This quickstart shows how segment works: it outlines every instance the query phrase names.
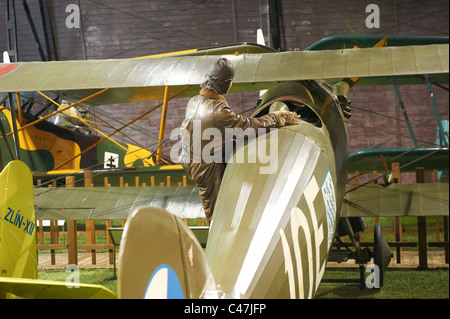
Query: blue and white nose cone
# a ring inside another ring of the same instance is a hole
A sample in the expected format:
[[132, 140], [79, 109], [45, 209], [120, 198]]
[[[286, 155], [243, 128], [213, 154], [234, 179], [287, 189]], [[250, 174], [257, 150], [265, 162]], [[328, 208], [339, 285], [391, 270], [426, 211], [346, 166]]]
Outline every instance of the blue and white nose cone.
[[143, 297], [145, 299], [184, 299], [182, 288], [178, 277], [173, 269], [169, 265], [165, 264], [159, 265], [152, 274], [147, 285], [147, 287]]

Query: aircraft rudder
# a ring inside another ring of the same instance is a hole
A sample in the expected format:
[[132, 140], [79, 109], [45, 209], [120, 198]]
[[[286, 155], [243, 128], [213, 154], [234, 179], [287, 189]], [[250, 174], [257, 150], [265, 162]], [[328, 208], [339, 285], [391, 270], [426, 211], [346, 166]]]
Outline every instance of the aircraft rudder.
[[36, 224], [35, 217], [33, 188], [31, 172], [26, 164], [20, 161], [10, 161], [0, 174], [0, 277], [28, 278], [33, 279], [37, 278], [36, 234]]
[[143, 207], [136, 210], [131, 214], [127, 222], [122, 239], [119, 255], [118, 284], [119, 298], [183, 299], [214, 298], [216, 291], [216, 286], [202, 249], [195, 236], [182, 220], [165, 210], [154, 207]]

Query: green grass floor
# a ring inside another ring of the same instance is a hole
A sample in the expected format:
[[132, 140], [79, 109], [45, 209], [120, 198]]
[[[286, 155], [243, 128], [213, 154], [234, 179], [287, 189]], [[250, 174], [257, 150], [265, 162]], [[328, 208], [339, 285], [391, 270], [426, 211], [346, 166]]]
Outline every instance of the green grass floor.
[[[440, 268], [438, 269], [423, 270], [409, 269], [388, 269], [385, 275], [383, 288], [379, 289], [360, 289], [359, 284], [353, 283], [349, 284], [345, 283], [321, 283], [315, 297], [317, 299], [449, 299], [449, 268]], [[80, 282], [86, 283], [103, 285], [117, 294], [117, 280], [113, 278], [113, 269], [90, 268], [88, 269], [80, 269]], [[327, 269], [324, 274], [324, 278], [347, 278], [359, 279], [359, 270], [356, 268], [342, 269]], [[39, 279], [50, 279], [64, 282], [69, 274], [63, 270], [41, 270], [39, 272]]]
[[[111, 268], [87, 268], [85, 269], [79, 269], [79, 276], [80, 283], [93, 284], [101, 285], [107, 288], [113, 292], [117, 294], [117, 280], [114, 276], [114, 270]], [[55, 269], [38, 269], [38, 279], [46, 280], [65, 281], [71, 273], [64, 271], [66, 270]]]
[[[316, 298], [323, 299], [343, 299], [347, 298], [356, 299], [449, 299], [449, 268], [432, 269], [428, 270], [400, 269], [389, 269], [385, 274], [385, 281], [382, 289], [360, 289], [359, 284], [341, 284], [321, 283], [316, 294]], [[103, 285], [112, 291], [117, 293], [117, 280], [113, 279], [113, 269], [92, 268], [80, 270], [80, 282]], [[325, 270], [324, 278], [359, 278], [359, 270], [355, 268], [334, 268]], [[64, 270], [44, 270], [40, 269], [38, 278], [65, 281], [68, 275]], [[401, 222], [404, 229], [417, 227], [417, 217], [404, 217]], [[403, 242], [417, 242], [417, 232], [403, 232]], [[387, 230], [393, 227], [393, 218], [379, 218], [383, 228]], [[373, 242], [373, 232], [363, 232], [362, 237], [362, 242]], [[390, 232], [383, 232], [385, 239], [389, 242], [395, 241], [394, 234]], [[436, 221], [434, 217], [427, 217], [427, 227], [435, 227]], [[96, 235], [96, 243], [106, 243], [106, 235]], [[427, 232], [428, 242], [436, 241], [436, 234], [432, 232]], [[369, 228], [373, 226], [375, 222], [374, 218], [365, 218]], [[97, 229], [105, 229], [104, 221], [99, 221], [95, 223]], [[428, 251], [441, 250], [443, 248], [428, 247]], [[79, 236], [79, 244], [85, 243], [84, 236]], [[82, 222], [78, 227], [79, 232], [85, 230]], [[439, 223], [441, 227], [445, 224], [441, 216]], [[120, 221], [114, 221], [114, 227], [120, 226]], [[413, 250], [417, 251], [417, 247], [410, 248], [406, 247], [404, 250]], [[45, 243], [49, 243], [49, 238], [45, 237]], [[67, 249], [56, 252], [67, 253]], [[442, 232], [439, 240], [444, 241]], [[65, 238], [61, 238], [60, 243], [65, 241]], [[39, 253], [45, 253], [50, 251], [42, 251]]]
[[[360, 285], [356, 283], [347, 284], [339, 283], [321, 283], [316, 294], [316, 298], [323, 299], [422, 299], [449, 299], [449, 268], [438, 268], [436, 269], [423, 270], [411, 269], [388, 269], [384, 275], [384, 286], [380, 289], [360, 289]], [[327, 269], [324, 274], [324, 278], [359, 279], [359, 271], [356, 267], [351, 269]]]

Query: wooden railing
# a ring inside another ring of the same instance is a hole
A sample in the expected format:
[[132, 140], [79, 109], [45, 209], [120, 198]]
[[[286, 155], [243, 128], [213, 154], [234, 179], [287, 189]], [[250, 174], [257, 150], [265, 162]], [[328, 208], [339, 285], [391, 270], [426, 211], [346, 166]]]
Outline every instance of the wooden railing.
[[[78, 264], [78, 250], [85, 250], [91, 254], [91, 263], [96, 266], [96, 250], [109, 250], [109, 263], [113, 264], [113, 244], [107, 230], [113, 226], [124, 227], [126, 220], [107, 220], [101, 221], [87, 220], [81, 221], [67, 220], [65, 226], [60, 230], [55, 221], [50, 221], [49, 231], [44, 231], [41, 220], [37, 232], [37, 251], [50, 250], [51, 258], [51, 264], [55, 265], [55, 250], [67, 250], [69, 264]], [[417, 216], [417, 227], [402, 227], [402, 217], [394, 217], [394, 227], [383, 227], [383, 232], [394, 233], [395, 241], [388, 243], [396, 252], [396, 262], [401, 264], [402, 247], [418, 247], [420, 266], [427, 267], [427, 247], [443, 247], [445, 252], [445, 262], [449, 264], [449, 245], [448, 216], [443, 216], [443, 225], [437, 216], [435, 222], [435, 227], [426, 227], [426, 216]], [[134, 187], [170, 187], [174, 184], [170, 176], [165, 177], [166, 183], [160, 183], [156, 186], [154, 176], [150, 176], [150, 186], [145, 183], [140, 183], [137, 175]], [[402, 235], [406, 232], [414, 232], [418, 234], [417, 241], [405, 242]], [[84, 187], [93, 187], [92, 171], [85, 171]], [[185, 223], [190, 226], [203, 226], [207, 223], [205, 219], [188, 220], [184, 219]], [[72, 187], [76, 184], [74, 176], [67, 176], [66, 181], [66, 187]], [[426, 242], [427, 231], [436, 233], [436, 241]], [[423, 183], [423, 169], [417, 169], [416, 182]], [[395, 169], [397, 164], [394, 164], [394, 180], [400, 181], [400, 171]], [[176, 186], [187, 186], [187, 179], [184, 175], [181, 181], [176, 182]], [[124, 179], [120, 177], [120, 187], [129, 187], [128, 183], [124, 183]], [[105, 177], [103, 186], [110, 187], [107, 176]], [[79, 243], [80, 236], [85, 236], [86, 240], [84, 244]], [[433, 174], [433, 182], [438, 182], [436, 170]], [[359, 180], [357, 176], [353, 179], [353, 183], [358, 184]], [[50, 243], [45, 243], [44, 237], [50, 237]], [[373, 232], [373, 228], [368, 228], [363, 232]], [[375, 217], [375, 222], [379, 222], [379, 217]], [[100, 236], [106, 236], [106, 239], [99, 239]], [[59, 237], [63, 238], [63, 243], [60, 243]], [[363, 243], [363, 245], [372, 245], [372, 243]], [[373, 176], [378, 176], [375, 171]], [[443, 240], [440, 239], [443, 234]]]
[[[92, 265], [97, 265], [96, 254], [97, 250], [108, 250], [109, 254], [109, 263], [113, 265], [113, 250], [114, 246], [107, 229], [113, 227], [113, 223], [116, 226], [124, 227], [126, 220], [66, 220], [63, 226], [58, 226], [56, 220], [49, 220], [48, 230], [44, 231], [43, 221], [36, 222], [39, 226], [36, 233], [37, 239], [37, 251], [43, 251], [50, 250], [51, 265], [55, 265], [56, 261], [56, 250], [64, 250], [68, 255], [68, 264], [78, 264], [78, 254], [79, 250], [85, 250], [91, 254], [91, 261]], [[170, 175], [165, 177], [165, 182], [160, 182], [158, 186], [155, 185], [155, 176], [150, 176], [150, 186], [145, 183], [140, 183], [139, 176], [135, 176], [135, 187], [171, 187], [174, 184], [180, 187], [186, 187], [187, 183], [187, 177], [183, 176], [181, 181], [174, 183]], [[93, 187], [93, 180], [92, 171], [85, 171], [84, 178], [84, 187]], [[198, 226], [204, 226], [206, 223], [206, 219], [199, 218], [194, 220], [184, 220], [187, 225]], [[65, 187], [75, 187], [75, 176], [67, 176], [65, 179]], [[119, 187], [129, 187], [128, 183], [124, 183], [124, 178], [120, 177]], [[111, 187], [107, 177], [104, 177], [104, 187]], [[56, 181], [54, 181], [47, 187], [56, 187]], [[83, 235], [85, 238], [85, 243], [80, 243]], [[44, 240], [47, 236], [50, 240]], [[41, 183], [38, 179], [37, 184]]]
[[[445, 216], [428, 216], [434, 218], [435, 227], [427, 227], [427, 216], [421, 216], [417, 216], [417, 227], [403, 227], [402, 222], [402, 216], [393, 217], [393, 227], [383, 227], [383, 233], [394, 233], [395, 241], [388, 242], [389, 246], [395, 250], [396, 263], [401, 265], [402, 259], [402, 254], [403, 248], [408, 247], [417, 248], [419, 256], [419, 268], [428, 268], [428, 247], [440, 247], [444, 249], [445, 263], [449, 265], [449, 223], [448, 214]], [[392, 170], [394, 183], [400, 183], [401, 179], [400, 165], [397, 163], [392, 163]], [[424, 169], [420, 167], [416, 169], [416, 183], [425, 183], [425, 174]], [[417, 233], [417, 241], [404, 242], [403, 237], [404, 233]], [[446, 184], [446, 178], [444, 174], [439, 182], [437, 169], [432, 172], [432, 182], [435, 183], [441, 182]], [[436, 235], [436, 240], [428, 242], [426, 234], [433, 231]], [[352, 179], [352, 184], [361, 184], [358, 176], [360, 172], [356, 172]], [[379, 175], [375, 170], [372, 175], [375, 184]], [[372, 242], [361, 243], [361, 246], [373, 246]], [[373, 226], [364, 230], [364, 232], [373, 232]], [[375, 223], [380, 222], [380, 217], [375, 217]], [[361, 233], [356, 234], [361, 241]], [[336, 243], [334, 247], [340, 247], [340, 243]], [[441, 224], [441, 219], [444, 222]]]

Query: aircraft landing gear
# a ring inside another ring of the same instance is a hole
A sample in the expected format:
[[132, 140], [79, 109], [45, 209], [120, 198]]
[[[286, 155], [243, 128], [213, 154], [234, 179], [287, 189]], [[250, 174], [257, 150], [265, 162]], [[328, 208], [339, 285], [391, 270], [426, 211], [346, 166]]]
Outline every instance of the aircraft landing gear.
[[379, 268], [379, 287], [381, 288], [383, 285], [384, 274], [389, 264], [392, 257], [392, 254], [390, 250], [389, 246], [385, 240], [382, 235], [382, 231], [381, 226], [378, 222], [374, 226], [374, 247], [373, 256], [375, 265]]
[[[381, 225], [377, 222], [374, 226], [374, 248], [371, 252], [368, 247], [362, 248], [360, 244], [356, 239], [355, 232], [366, 228], [364, 220], [351, 220], [348, 218], [341, 218], [337, 234], [336, 235], [336, 239], [346, 250], [331, 250], [328, 261], [341, 263], [346, 261], [349, 259], [354, 259], [356, 264], [359, 264], [359, 269], [360, 279], [323, 279], [322, 282], [335, 283], [360, 283], [360, 289], [366, 288], [365, 265], [369, 263], [373, 257], [374, 261], [375, 275], [377, 275], [375, 288], [380, 288], [383, 286], [384, 274], [390, 262], [392, 255], [389, 246], [382, 235]], [[340, 237], [347, 234], [351, 240], [354, 251], [350, 249], [349, 245], [341, 241]]]

